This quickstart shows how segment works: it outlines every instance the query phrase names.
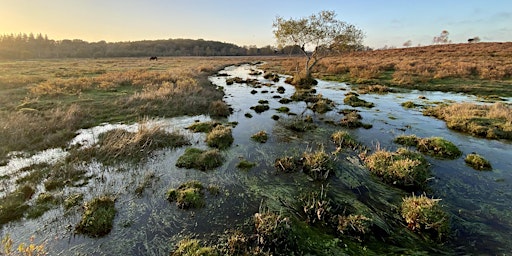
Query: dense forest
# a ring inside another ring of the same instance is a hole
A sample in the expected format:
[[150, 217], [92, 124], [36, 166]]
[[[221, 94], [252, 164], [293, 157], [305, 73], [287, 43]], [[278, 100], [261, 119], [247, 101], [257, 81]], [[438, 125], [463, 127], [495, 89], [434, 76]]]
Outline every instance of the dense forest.
[[260, 55], [270, 55], [282, 53], [289, 53], [291, 49], [282, 49], [279, 51], [270, 46], [259, 48], [252, 46], [241, 47], [234, 44], [215, 41], [186, 39], [148, 40], [140, 41], [118, 42], [107, 42], [103, 41], [95, 42], [89, 42], [79, 39], [67, 40], [53, 40], [42, 34], [20, 34], [14, 35], [15, 34], [4, 35], [0, 35], [0, 59], [29, 59], [52, 58], [92, 58], [115, 57], [136, 57], [159, 56], [237, 56]]

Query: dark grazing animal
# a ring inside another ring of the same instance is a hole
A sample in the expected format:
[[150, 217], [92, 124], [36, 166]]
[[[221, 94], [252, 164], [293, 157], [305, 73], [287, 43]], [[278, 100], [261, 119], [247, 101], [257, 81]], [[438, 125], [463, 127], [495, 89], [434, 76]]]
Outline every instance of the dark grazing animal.
[[470, 38], [467, 40], [469, 44], [470, 43], [471, 43], [475, 41], [475, 39], [474, 38]]
[[155, 56], [153, 56], [149, 58], [150, 61], [153, 60], [157, 61], [159, 59]]

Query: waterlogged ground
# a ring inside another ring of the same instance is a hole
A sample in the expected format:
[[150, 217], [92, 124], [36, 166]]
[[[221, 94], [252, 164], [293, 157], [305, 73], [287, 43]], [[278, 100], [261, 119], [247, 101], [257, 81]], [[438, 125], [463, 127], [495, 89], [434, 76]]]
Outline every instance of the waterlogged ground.
[[[15, 243], [26, 242], [34, 235], [36, 243], [45, 242], [50, 255], [81, 255], [85, 254], [104, 255], [167, 255], [183, 236], [193, 236], [209, 241], [217, 241], [226, 231], [247, 227], [251, 217], [263, 207], [288, 212], [287, 206], [294, 205], [299, 194], [324, 186], [331, 198], [372, 218], [385, 235], [388, 245], [377, 239], [368, 239], [365, 244], [370, 252], [405, 253], [421, 251], [451, 254], [500, 254], [512, 251], [512, 204], [508, 201], [512, 196], [512, 146], [510, 142], [481, 139], [448, 130], [443, 121], [421, 115], [421, 108], [405, 109], [400, 104], [408, 100], [424, 106], [444, 101], [477, 102], [477, 98], [460, 94], [410, 91], [398, 93], [361, 95], [360, 98], [375, 104], [374, 108], [359, 108], [363, 122], [372, 124], [373, 128], [348, 130], [355, 139], [371, 149], [378, 147], [395, 151], [398, 146], [392, 142], [397, 135], [414, 134], [420, 137], [439, 136], [451, 141], [466, 154], [475, 152], [487, 158], [494, 167], [490, 172], [475, 171], [464, 163], [464, 156], [454, 160], [428, 159], [432, 166], [433, 177], [429, 185], [428, 195], [442, 199], [441, 203], [451, 216], [452, 234], [445, 244], [431, 244], [409, 231], [401, 221], [397, 208], [406, 192], [391, 187], [370, 176], [357, 157], [357, 152], [346, 150], [336, 156], [336, 175], [323, 184], [313, 182], [302, 174], [277, 174], [273, 166], [277, 157], [300, 154], [323, 146], [328, 153], [335, 150], [329, 139], [332, 132], [344, 129], [329, 122], [337, 123], [344, 116], [338, 111], [353, 108], [343, 104], [344, 95], [351, 90], [351, 86], [342, 83], [319, 81], [317, 93], [336, 102], [335, 109], [324, 114], [313, 113], [304, 102], [279, 103], [280, 98], [290, 98], [294, 91], [293, 87], [284, 83], [283, 77], [276, 83], [265, 79], [260, 75], [248, 75], [257, 65], [229, 66], [219, 73], [226, 75], [210, 77], [211, 82], [224, 89], [226, 102], [234, 109], [234, 113], [223, 122], [238, 122], [233, 129], [234, 144], [223, 152], [227, 162], [219, 168], [206, 172], [175, 167], [175, 161], [184, 153], [185, 148], [159, 151], [146, 162], [136, 166], [105, 167], [97, 163], [87, 163], [88, 177], [80, 186], [68, 188], [61, 192], [64, 196], [83, 191], [86, 201], [99, 195], [110, 194], [115, 195], [117, 213], [112, 231], [106, 237], [94, 238], [74, 234], [73, 230], [81, 215], [80, 210], [66, 212], [61, 208], [52, 209], [38, 219], [11, 223], [3, 227], [1, 235], [10, 234]], [[215, 196], [207, 194], [206, 207], [196, 210], [182, 210], [167, 201], [164, 195], [168, 189], [192, 179], [221, 187], [221, 193]], [[27, 159], [19, 156], [0, 168], [0, 175], [23, 176], [16, 170], [41, 161], [56, 161], [67, 153], [56, 148]], [[199, 116], [158, 120], [154, 121], [170, 130], [180, 130], [190, 138], [194, 147], [206, 148], [204, 134], [187, 132], [184, 128], [196, 121], [207, 121], [209, 117]], [[78, 131], [78, 135], [69, 145], [91, 146], [99, 134], [113, 128], [137, 129], [136, 125], [131, 126], [106, 124], [92, 129]], [[317, 129], [303, 133], [291, 132], [280, 125], [282, 120], [299, 116], [311, 115]], [[226, 85], [226, 79], [235, 77], [257, 79], [264, 85], [259, 88], [237, 83]], [[263, 145], [249, 138], [261, 129], [269, 133], [269, 140]], [[269, 110], [258, 114], [250, 108], [261, 100], [268, 100]], [[243, 158], [258, 165], [246, 172], [235, 167]], [[12, 179], [2, 179], [2, 194], [12, 187]], [[277, 108], [287, 106], [292, 114], [277, 112]], [[141, 195], [134, 191], [142, 184], [147, 184]], [[286, 88], [284, 93], [277, 93], [278, 85]], [[279, 121], [272, 119], [275, 114], [280, 117]], [[342, 247], [346, 240], [338, 241]]]

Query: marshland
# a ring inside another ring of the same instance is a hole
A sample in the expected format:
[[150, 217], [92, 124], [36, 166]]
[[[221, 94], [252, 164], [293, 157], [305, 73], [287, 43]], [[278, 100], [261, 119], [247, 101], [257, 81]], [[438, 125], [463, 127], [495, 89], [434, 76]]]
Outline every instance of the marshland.
[[324, 59], [311, 71], [318, 84], [304, 89], [285, 82], [304, 67], [301, 56], [209, 57], [163, 57], [151, 62], [145, 58], [6, 60], [0, 61], [0, 224], [4, 253], [16, 252], [19, 245], [33, 245], [33, 252], [67, 255], [74, 254], [115, 255], [353, 255], [412, 254], [423, 255], [504, 254], [511, 251], [512, 206], [508, 200], [512, 195], [512, 106], [512, 43], [480, 43], [476, 44], [455, 44], [349, 53]]

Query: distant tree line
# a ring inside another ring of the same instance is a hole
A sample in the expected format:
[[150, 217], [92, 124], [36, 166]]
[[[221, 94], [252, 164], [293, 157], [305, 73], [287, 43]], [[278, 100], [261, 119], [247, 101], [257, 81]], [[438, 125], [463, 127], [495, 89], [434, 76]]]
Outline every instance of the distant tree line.
[[95, 58], [118, 57], [136, 57], [159, 56], [235, 56], [266, 55], [300, 53], [292, 47], [287, 47], [279, 50], [271, 46], [259, 48], [255, 46], [246, 46], [242, 47], [234, 44], [200, 39], [196, 40], [190, 39], [144, 40], [145, 41], [111, 42], [102, 41], [96, 42], [89, 42], [78, 39], [68, 40], [53, 40], [42, 34], [20, 34], [14, 35], [15, 34], [0, 35], [0, 59], [26, 59], [49, 58]]

